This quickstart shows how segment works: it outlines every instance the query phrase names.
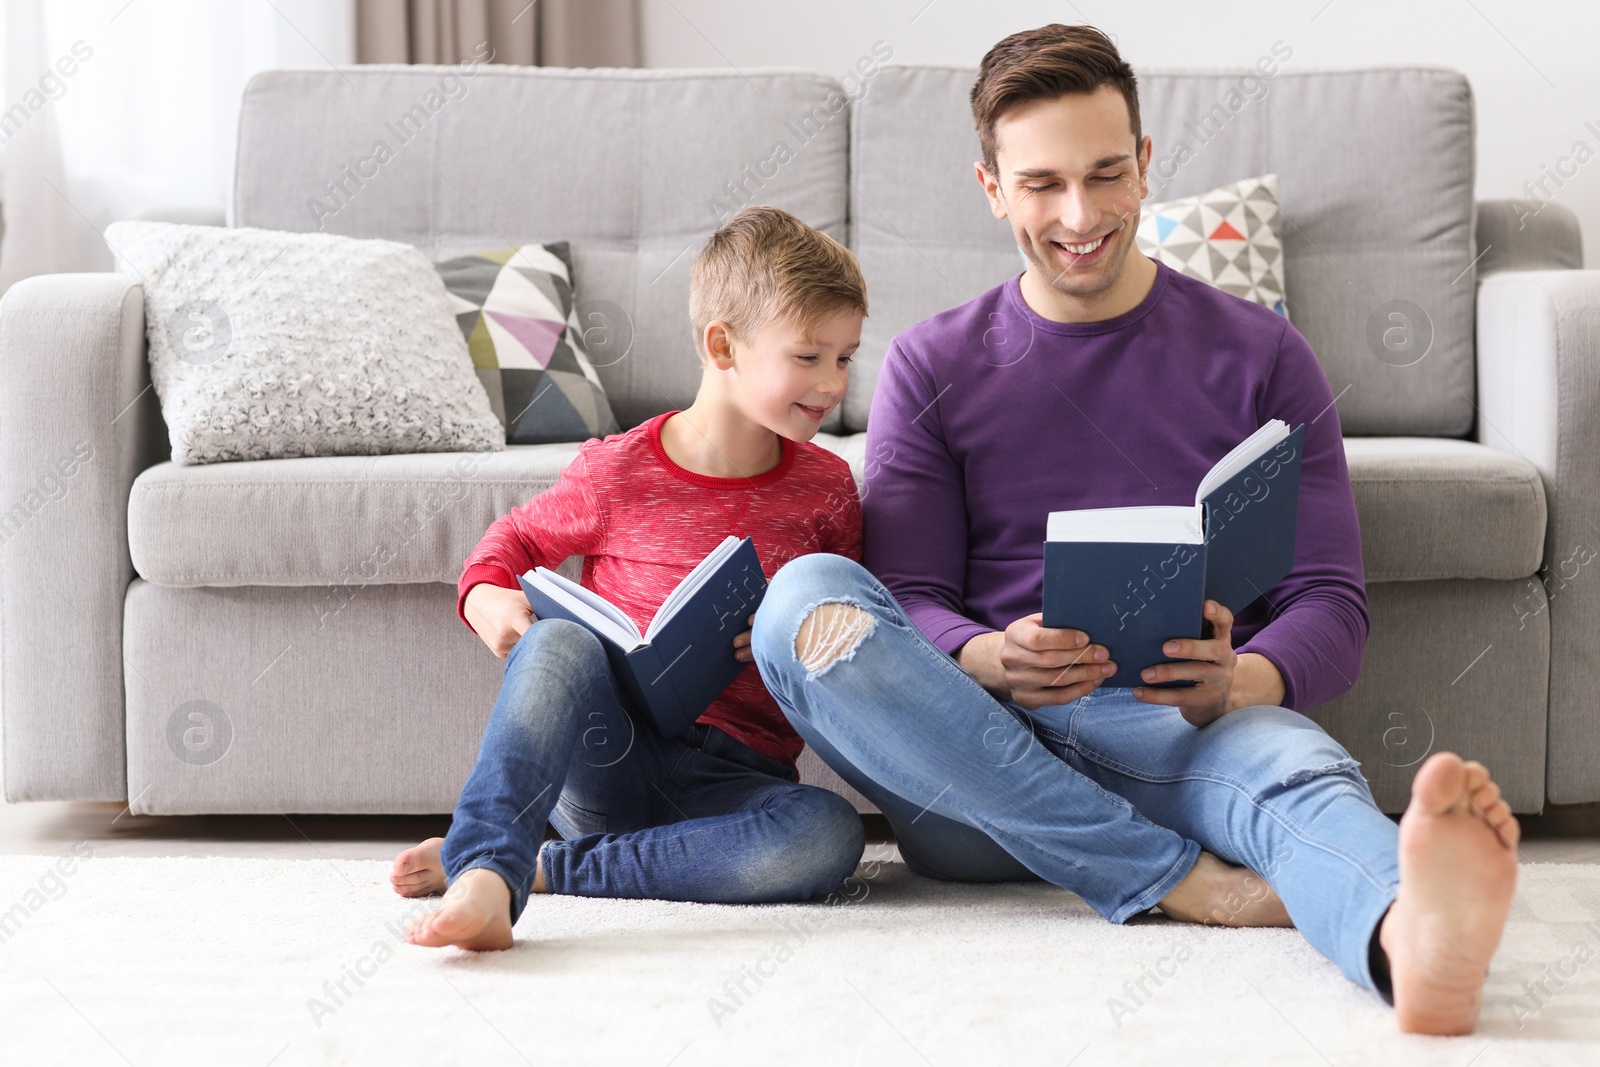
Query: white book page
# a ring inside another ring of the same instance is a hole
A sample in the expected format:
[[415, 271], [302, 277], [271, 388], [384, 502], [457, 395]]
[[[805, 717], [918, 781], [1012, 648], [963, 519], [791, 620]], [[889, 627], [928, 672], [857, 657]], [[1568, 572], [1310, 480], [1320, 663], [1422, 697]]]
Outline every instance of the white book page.
[[1215, 489], [1225, 483], [1287, 437], [1291, 431], [1282, 419], [1270, 419], [1214, 465], [1197, 488], [1195, 499], [1198, 505]]
[[1198, 506], [1150, 506], [1060, 511], [1050, 513], [1047, 522], [1047, 540], [1069, 542], [1114, 542], [1196, 544], [1203, 543], [1202, 512]]
[[530, 580], [555, 600], [593, 625], [627, 651], [644, 644], [644, 640], [633, 621], [613, 604], [592, 591], [554, 571], [539, 566]]
[[709, 576], [742, 544], [742, 539], [734, 535], [729, 535], [687, 574], [666, 598], [651, 621], [646, 632], [647, 639], [657, 633], [702, 586]]

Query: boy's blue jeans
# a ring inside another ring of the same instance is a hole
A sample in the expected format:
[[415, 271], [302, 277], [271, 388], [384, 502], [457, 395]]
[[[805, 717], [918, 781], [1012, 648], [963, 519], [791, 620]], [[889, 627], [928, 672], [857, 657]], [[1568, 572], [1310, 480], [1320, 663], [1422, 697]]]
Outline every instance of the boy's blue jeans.
[[[1187, 724], [1176, 708], [1138, 701], [1127, 688], [1099, 688], [1069, 704], [1031, 710], [997, 700], [922, 634], [883, 585], [859, 564], [840, 555], [822, 553], [797, 557], [776, 573], [756, 614], [752, 648], [765, 681], [798, 732], [840, 776], [884, 811], [908, 865], [924, 875], [960, 881], [1003, 881], [1040, 877], [1079, 895], [1102, 916], [1119, 923], [1157, 903], [1186, 876], [1202, 849], [1267, 877], [1305, 938], [1353, 980], [1387, 997], [1369, 967], [1369, 944], [1398, 886], [1397, 827], [1379, 811], [1354, 759], [1314, 722], [1287, 708], [1263, 705], [1239, 709], [1200, 729]], [[854, 604], [871, 617], [863, 637], [834, 661], [809, 671], [795, 652], [799, 626], [813, 608], [827, 602]]]
[[740, 903], [803, 900], [835, 890], [852, 873], [864, 850], [864, 829], [852, 805], [833, 792], [799, 783], [794, 768], [755, 752], [715, 727], [699, 724], [693, 742], [664, 739], [622, 700], [599, 638], [566, 619], [542, 619], [533, 623], [506, 657], [502, 687], [440, 853], [447, 881], [453, 884], [464, 870], [480, 867], [498, 872], [511, 890], [513, 923], [526, 907], [547, 819], [566, 840], [544, 843], [543, 870], [548, 892], [578, 895]]

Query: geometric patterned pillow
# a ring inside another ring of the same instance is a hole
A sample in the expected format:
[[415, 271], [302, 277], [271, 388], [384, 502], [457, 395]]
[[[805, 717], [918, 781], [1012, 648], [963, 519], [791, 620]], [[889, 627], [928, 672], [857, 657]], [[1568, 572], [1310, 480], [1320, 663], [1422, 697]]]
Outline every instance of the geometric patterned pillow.
[[436, 263], [479, 376], [512, 445], [578, 441], [619, 432], [619, 426], [583, 344], [573, 297], [570, 252], [567, 241], [545, 245], [533, 244], [467, 255]]
[[1170, 201], [1143, 205], [1136, 241], [1142, 253], [1186, 275], [1203, 280], [1227, 292], [1266, 306], [1287, 318], [1277, 175], [1273, 173], [1235, 182], [1198, 195]]

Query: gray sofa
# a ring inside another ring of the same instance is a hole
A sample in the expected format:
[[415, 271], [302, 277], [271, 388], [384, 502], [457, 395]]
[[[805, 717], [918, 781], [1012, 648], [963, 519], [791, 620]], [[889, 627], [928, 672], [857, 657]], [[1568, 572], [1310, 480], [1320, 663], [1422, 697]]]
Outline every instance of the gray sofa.
[[[491, 520], [551, 484], [576, 445], [520, 446], [485, 456], [426, 454], [174, 466], [147, 372], [141, 286], [127, 275], [40, 276], [15, 285], [0, 304], [0, 591], [5, 792], [9, 800], [129, 800], [134, 812], [449, 812], [473, 760], [502, 667], [454, 617], [454, 585], [463, 560]], [[1280, 175], [1289, 314], [1317, 351], [1336, 394], [1361, 521], [1372, 625], [1362, 671], [1345, 697], [1309, 711], [1359, 758], [1386, 809], [1399, 810], [1413, 767], [1428, 751], [1446, 747], [1488, 762], [1517, 810], [1599, 799], [1600, 566], [1587, 566], [1600, 487], [1600, 274], [1583, 271], [1575, 219], [1556, 204], [1521, 219], [1511, 203], [1473, 203], [1474, 103], [1465, 77], [1445, 68], [1280, 72], [1251, 100], [1236, 91], [1243, 71], [1143, 73], [1143, 119], [1155, 142], [1155, 201], [1271, 171]], [[685, 310], [689, 262], [720, 216], [747, 202], [775, 202], [850, 244], [869, 278], [871, 310], [848, 401], [818, 439], [862, 469], [864, 429], [879, 359], [894, 332], [1007, 278], [1020, 264], [1007, 227], [992, 218], [971, 174], [977, 148], [966, 106], [970, 69], [884, 67], [853, 100], [832, 79], [800, 71], [610, 71], [486, 68], [432, 110], [445, 68], [366, 67], [337, 72], [271, 72], [252, 80], [243, 99], [231, 224], [401, 239], [437, 258], [534, 240], [571, 240], [582, 312], [602, 378], [624, 428], [692, 399], [698, 377]], [[1407, 301], [1414, 333], [1380, 344], [1392, 301]], [[356, 166], [382, 138], [394, 152], [379, 168]], [[839, 785], [814, 759], [805, 777]]]

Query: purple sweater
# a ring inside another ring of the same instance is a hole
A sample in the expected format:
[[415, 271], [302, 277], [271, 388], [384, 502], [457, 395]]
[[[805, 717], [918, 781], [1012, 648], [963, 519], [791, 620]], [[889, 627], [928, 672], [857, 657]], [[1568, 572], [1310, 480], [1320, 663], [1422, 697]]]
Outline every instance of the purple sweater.
[[1285, 317], [1160, 264], [1151, 292], [1131, 311], [1100, 322], [1064, 324], [1042, 318], [1025, 304], [1016, 278], [900, 333], [889, 346], [870, 406], [863, 506], [866, 567], [882, 581], [930, 640], [953, 656], [968, 639], [1042, 610], [1042, 562], [1048, 511], [1078, 508], [1193, 504], [1195, 489], [1210, 466], [1271, 417], [1305, 427], [1295, 561], [1291, 574], [1235, 616], [1233, 646], [1268, 657], [1285, 679], [1285, 706], [1302, 712], [1346, 693], [1357, 678], [1369, 626], [1358, 523], [1334, 396], [1309, 344]]

